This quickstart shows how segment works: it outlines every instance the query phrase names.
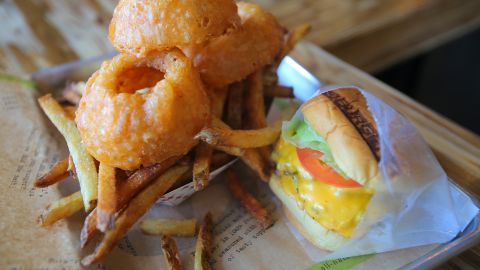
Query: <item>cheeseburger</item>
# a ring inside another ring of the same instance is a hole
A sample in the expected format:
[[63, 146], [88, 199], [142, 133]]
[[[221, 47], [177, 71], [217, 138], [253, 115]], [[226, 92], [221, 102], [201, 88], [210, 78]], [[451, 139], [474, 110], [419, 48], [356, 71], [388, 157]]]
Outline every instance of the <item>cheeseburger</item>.
[[378, 133], [375, 122], [367, 107], [366, 101], [361, 92], [353, 88], [341, 88], [314, 97], [304, 104], [301, 109], [291, 121], [284, 123], [282, 136], [275, 148], [273, 158], [276, 163], [276, 171], [270, 182], [270, 187], [282, 202], [287, 216], [297, 229], [309, 240], [318, 247], [329, 250], [335, 250], [348, 240], [362, 217], [375, 191], [375, 185], [379, 178], [378, 164], [380, 157]]

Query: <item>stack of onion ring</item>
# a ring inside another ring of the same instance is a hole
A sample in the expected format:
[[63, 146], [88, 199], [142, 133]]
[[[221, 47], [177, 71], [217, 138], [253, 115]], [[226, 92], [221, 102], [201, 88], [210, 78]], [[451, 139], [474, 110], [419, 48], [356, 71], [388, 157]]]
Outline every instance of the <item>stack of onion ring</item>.
[[243, 79], [263, 66], [271, 64], [282, 46], [284, 31], [273, 16], [257, 5], [241, 2], [237, 4], [232, 0], [185, 0], [181, 1], [153, 0], [136, 1], [132, 0], [121, 0], [115, 10], [110, 26], [110, 41], [122, 53], [106, 63], [89, 79], [77, 112], [76, 122], [89, 153], [101, 162], [120, 169], [131, 170], [161, 162], [169, 157], [185, 155], [197, 142], [194, 137], [210, 120], [209, 99], [203, 83], [210, 89], [219, 88]]
[[109, 30], [109, 38], [115, 48], [121, 52], [142, 56], [152, 50], [158, 50], [180, 46], [194, 46], [215, 37], [222, 35], [229, 29], [237, 27], [240, 23], [240, 19], [237, 13], [237, 7], [234, 0], [184, 0], [180, 1], [162, 0], [145, 0], [141, 1], [129, 0], [121, 0], [114, 11]]
[[100, 161], [114, 167], [126, 170], [132, 170], [142, 166], [148, 166], [162, 161], [170, 157], [186, 154], [196, 143], [194, 136], [206, 125], [210, 115], [210, 108], [209, 101], [198, 73], [192, 65], [191, 61], [178, 49], [172, 49], [150, 53], [144, 58], [137, 58], [131, 55], [123, 54], [118, 55], [109, 61], [105, 61], [99, 71], [92, 75], [88, 82], [76, 114], [76, 122], [84, 143], [90, 154]]
[[283, 43], [284, 30], [279, 24], [274, 16], [257, 5], [243, 2], [238, 2], [238, 11], [242, 23], [240, 27], [232, 29], [225, 34], [212, 40], [202, 47], [182, 47], [182, 50], [193, 60], [194, 64], [198, 69], [203, 81], [210, 87], [218, 88], [243, 79], [251, 73], [265, 65], [271, 64], [276, 56], [279, 52]]

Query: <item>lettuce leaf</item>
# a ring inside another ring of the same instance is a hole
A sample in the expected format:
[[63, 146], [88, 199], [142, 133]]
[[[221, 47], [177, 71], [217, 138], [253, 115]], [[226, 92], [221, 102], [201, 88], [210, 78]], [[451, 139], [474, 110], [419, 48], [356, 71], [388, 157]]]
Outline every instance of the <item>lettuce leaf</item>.
[[325, 139], [316, 133], [309, 125], [304, 119], [302, 113], [297, 111], [297, 114], [289, 121], [284, 122], [282, 126], [282, 136], [284, 140], [294, 145], [299, 148], [309, 148], [315, 150], [320, 151], [324, 154], [321, 159], [322, 161], [326, 163], [333, 168], [340, 174], [345, 177], [345, 175], [335, 162], [330, 148]]

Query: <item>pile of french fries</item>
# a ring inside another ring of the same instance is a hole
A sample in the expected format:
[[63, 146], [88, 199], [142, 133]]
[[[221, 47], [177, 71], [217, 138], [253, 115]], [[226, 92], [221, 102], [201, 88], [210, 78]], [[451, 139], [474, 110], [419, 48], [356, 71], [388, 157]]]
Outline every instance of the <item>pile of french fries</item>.
[[[173, 157], [149, 167], [143, 167], [135, 171], [124, 171], [99, 162], [90, 155], [83, 144], [74, 120], [75, 106], [63, 106], [49, 94], [39, 98], [41, 108], [65, 139], [69, 150], [69, 156], [53, 166], [51, 170], [34, 182], [35, 187], [43, 188], [62, 181], [70, 176], [80, 184], [80, 190], [49, 204], [39, 218], [41, 226], [47, 226], [78, 212], [83, 208], [87, 214], [80, 236], [81, 248], [85, 247], [97, 234], [102, 236], [94, 252], [83, 259], [81, 264], [90, 265], [97, 262], [110, 252], [116, 244], [128, 231], [150, 208], [164, 194], [192, 179], [196, 192], [209, 185], [210, 171], [224, 165], [237, 157], [258, 174], [262, 180], [268, 181], [274, 167], [270, 159], [271, 145], [278, 139], [281, 129], [281, 121], [267, 126], [265, 115], [267, 101], [274, 97], [293, 97], [292, 88], [278, 85], [276, 71], [281, 61], [295, 45], [311, 28], [307, 25], [302, 25], [289, 34], [281, 51], [274, 63], [255, 72], [242, 81], [224, 88], [210, 91], [213, 116], [211, 123], [195, 136], [200, 142], [189, 154], [179, 157]], [[169, 269], [182, 269], [175, 242], [170, 236], [193, 237], [196, 233], [196, 220], [173, 221], [169, 220], [144, 220], [139, 227], [146, 234], [162, 236], [162, 246]], [[228, 170], [226, 174], [228, 188], [253, 216], [265, 225], [269, 224], [267, 212], [262, 206], [245, 188], [233, 171]], [[213, 225], [212, 216], [208, 214], [199, 230], [195, 256], [195, 269], [212, 269], [208, 261], [212, 254], [212, 229]], [[77, 105], [82, 93], [82, 84], [72, 84], [63, 91], [64, 101]]]

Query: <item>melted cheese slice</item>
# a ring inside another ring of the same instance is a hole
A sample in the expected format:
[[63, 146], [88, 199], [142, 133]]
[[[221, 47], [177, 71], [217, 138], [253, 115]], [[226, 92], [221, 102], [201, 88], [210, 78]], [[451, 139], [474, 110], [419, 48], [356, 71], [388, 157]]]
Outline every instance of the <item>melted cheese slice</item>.
[[333, 186], [312, 178], [309, 173], [304, 170], [298, 159], [295, 146], [281, 139], [277, 144], [273, 157], [277, 164], [281, 185], [287, 194], [295, 199], [299, 207], [303, 210], [316, 221], [329, 230], [335, 231], [346, 237], [350, 237], [367, 206], [374, 192], [372, 189], [362, 188], [341, 188]]

